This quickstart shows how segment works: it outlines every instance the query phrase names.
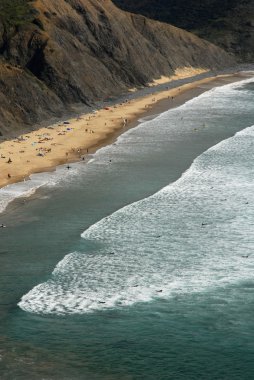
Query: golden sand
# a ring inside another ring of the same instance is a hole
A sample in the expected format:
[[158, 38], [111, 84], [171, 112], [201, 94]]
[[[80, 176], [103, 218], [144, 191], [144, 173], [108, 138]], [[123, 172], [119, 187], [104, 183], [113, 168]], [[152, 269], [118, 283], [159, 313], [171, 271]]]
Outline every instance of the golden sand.
[[192, 77], [196, 75], [197, 75], [208, 72], [209, 71], [201, 68], [195, 68], [195, 69], [191, 67], [184, 67], [182, 68], [176, 69], [174, 75], [170, 76], [162, 76], [158, 79], [154, 79], [153, 81], [149, 83], [150, 88], [151, 87], [166, 83], [174, 80], [178, 80]]
[[169, 102], [178, 95], [186, 91], [212, 81], [219, 77], [213, 77], [204, 79], [184, 85], [180, 87], [160, 92], [108, 108], [102, 109], [94, 113], [86, 114], [78, 118], [74, 118], [67, 121], [34, 131], [20, 136], [16, 139], [6, 141], [0, 144], [0, 188], [10, 183], [21, 181], [33, 173], [44, 171], [55, 168], [57, 165], [76, 160], [82, 159], [83, 155], [89, 153], [92, 147], [97, 147], [103, 143], [106, 143], [116, 132], [120, 133], [122, 129], [126, 130], [126, 126], [143, 114], [158, 101], [169, 98]]

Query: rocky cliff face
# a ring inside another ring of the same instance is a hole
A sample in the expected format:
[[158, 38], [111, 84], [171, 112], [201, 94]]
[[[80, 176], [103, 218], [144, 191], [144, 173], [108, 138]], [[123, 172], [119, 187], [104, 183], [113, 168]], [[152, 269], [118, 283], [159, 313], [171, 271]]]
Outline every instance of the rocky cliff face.
[[170, 23], [179, 27], [190, 31], [216, 44], [229, 52], [237, 55], [238, 60], [246, 62], [253, 62], [254, 58], [254, 0], [202, 0], [204, 1], [193, 0], [113, 0], [115, 4], [124, 9], [133, 12], [139, 13], [154, 19]]
[[190, 66], [208, 68], [219, 68], [234, 64], [234, 60], [222, 50], [207, 42], [189, 33], [172, 26], [149, 20], [142, 16], [125, 13], [114, 6], [110, 0], [38, 0], [33, 2], [33, 19], [24, 24], [12, 27], [10, 33], [6, 34], [4, 24], [0, 22], [0, 133], [4, 136], [41, 121], [70, 111], [73, 104], [88, 104], [99, 99], [119, 94], [131, 87], [142, 86], [155, 77], [172, 74], [176, 68]]

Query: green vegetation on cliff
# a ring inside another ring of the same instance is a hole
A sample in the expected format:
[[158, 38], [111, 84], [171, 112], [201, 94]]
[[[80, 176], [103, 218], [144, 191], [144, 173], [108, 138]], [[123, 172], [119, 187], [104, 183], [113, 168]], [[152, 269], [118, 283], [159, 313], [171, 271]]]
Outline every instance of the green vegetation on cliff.
[[1, 0], [0, 5], [0, 21], [4, 26], [6, 29], [10, 29], [11, 27], [15, 27], [27, 24], [28, 23], [33, 19], [32, 13], [31, 2], [26, 0]]

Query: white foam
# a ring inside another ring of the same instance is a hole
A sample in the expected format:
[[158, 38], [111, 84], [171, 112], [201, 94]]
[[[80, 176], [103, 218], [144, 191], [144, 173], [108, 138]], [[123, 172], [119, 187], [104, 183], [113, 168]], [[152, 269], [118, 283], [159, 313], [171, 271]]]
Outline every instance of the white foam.
[[4, 211], [11, 202], [18, 198], [28, 197], [34, 194], [39, 188], [47, 186], [48, 187], [53, 187], [57, 185], [65, 185], [70, 181], [72, 177], [78, 177], [80, 170], [84, 166], [84, 162], [80, 163], [71, 164], [71, 170], [66, 170], [66, 165], [58, 166], [55, 171], [33, 174], [23, 182], [19, 182], [14, 184], [8, 185], [0, 189], [0, 214]]
[[[168, 128], [167, 122], [164, 128], [161, 127], [166, 120], [171, 119], [170, 128], [171, 132], [175, 134], [184, 134], [184, 130], [186, 126], [183, 121], [183, 128], [179, 128], [179, 118], [194, 109], [193, 105], [199, 105], [197, 112], [198, 114], [202, 108], [209, 113], [209, 108], [214, 103], [218, 108], [218, 98], [222, 107], [230, 107], [231, 96], [233, 96], [232, 89], [240, 88], [246, 84], [253, 82], [253, 77], [242, 81], [225, 85], [225, 86], [212, 89], [189, 101], [177, 108], [165, 112], [161, 114], [154, 119], [149, 121], [143, 118], [141, 124], [119, 136], [116, 144], [102, 148], [96, 152], [96, 154], [89, 157], [89, 166], [98, 166], [107, 164], [112, 155], [116, 156], [117, 162], [126, 161], [125, 155], [128, 154], [128, 159], [131, 159], [133, 149], [138, 145], [138, 149], [142, 151], [142, 144], [147, 148], [151, 143], [154, 151], [160, 140], [166, 139], [165, 132]], [[24, 183], [23, 182], [12, 185], [8, 185], [0, 190], [0, 214], [4, 211], [10, 202], [17, 198], [30, 196], [39, 188], [45, 186], [51, 187], [62, 184], [66, 186], [72, 177], [79, 178], [81, 173], [87, 170], [83, 163], [72, 164], [72, 170], [67, 171], [65, 166], [56, 167], [56, 171], [36, 174], [30, 176], [30, 180]], [[154, 130], [157, 126], [161, 126], [157, 137], [155, 138]], [[240, 107], [242, 103], [236, 104], [236, 100], [234, 97], [234, 108]], [[121, 144], [121, 153], [117, 155], [118, 144]], [[144, 142], [143, 128], [146, 128], [146, 141]], [[231, 113], [233, 111], [231, 106]], [[194, 110], [194, 117], [196, 115]], [[168, 137], [170, 140], [170, 133]]]
[[[50, 280], [35, 287], [21, 299], [19, 306], [26, 311], [42, 314], [80, 314], [111, 308], [124, 307], [158, 298], [168, 298], [195, 292], [201, 292], [241, 282], [252, 278], [254, 257], [251, 256], [253, 247], [252, 228], [254, 221], [254, 172], [250, 159], [253, 155], [254, 143], [253, 139], [254, 127], [250, 127], [213, 147], [196, 159], [188, 171], [176, 182], [164, 188], [153, 196], [125, 207], [95, 224], [82, 234], [83, 238], [102, 247], [95, 252], [75, 252], [68, 255], [58, 264], [53, 272]], [[146, 122], [134, 131], [129, 131], [118, 139], [116, 146], [106, 147], [95, 155], [92, 165], [104, 165], [106, 156], [114, 151], [117, 161], [125, 160], [124, 155], [131, 159], [135, 143], [140, 148], [154, 144], [162, 138], [171, 138], [168, 128], [169, 121], [175, 135], [183, 135], [185, 126], [181, 128], [178, 120], [188, 115], [188, 128], [193, 128], [191, 123], [197, 123], [201, 108], [215, 117], [219, 101], [222, 114], [227, 110], [234, 115], [236, 94], [232, 93], [236, 87], [242, 86], [242, 82], [215, 89], [182, 106], [177, 110], [168, 111], [151, 122]], [[252, 107], [252, 102], [242, 104], [239, 99], [238, 107], [246, 112]], [[143, 139], [142, 127], [146, 128], [146, 144]], [[154, 125], [161, 126], [154, 138]], [[120, 143], [121, 153], [117, 154]], [[241, 257], [251, 255], [248, 259]]]
[[27, 182], [16, 183], [18, 184], [9, 185], [1, 189], [0, 190], [0, 213], [4, 211], [10, 202], [17, 198], [22, 197], [28, 197], [32, 195], [41, 185], [41, 183], [35, 181], [31, 182], [29, 181], [25, 181]]
[[[252, 253], [253, 242], [250, 236], [254, 219], [254, 185], [251, 165], [246, 165], [246, 159], [253, 150], [252, 143], [245, 133], [240, 134], [213, 147], [196, 159], [190, 169], [175, 183], [166, 187], [151, 197], [125, 207], [92, 226], [81, 235], [85, 239], [102, 243], [102, 249], [94, 254], [84, 254], [77, 252], [68, 255], [57, 265], [50, 280], [36, 287], [23, 297], [19, 305], [24, 310], [36, 313], [57, 314], [67, 314], [84, 313], [108, 308], [128, 306], [138, 302], [145, 302], [160, 297], [166, 298], [194, 292], [203, 292], [207, 289], [224, 286], [252, 278], [254, 260], [241, 257]], [[254, 130], [253, 126], [249, 132]]]

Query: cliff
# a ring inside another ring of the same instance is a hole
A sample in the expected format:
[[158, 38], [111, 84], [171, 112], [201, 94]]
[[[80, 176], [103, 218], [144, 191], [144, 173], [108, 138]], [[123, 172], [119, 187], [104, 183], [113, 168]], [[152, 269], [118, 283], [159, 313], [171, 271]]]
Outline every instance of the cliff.
[[201, 37], [221, 47], [227, 51], [236, 55], [239, 61], [246, 62], [254, 62], [254, 4], [253, 0], [202, 0], [204, 1], [191, 0], [114, 0], [114, 3], [120, 7], [131, 12], [139, 13], [151, 18], [172, 24], [192, 32]]
[[27, 129], [34, 124], [52, 117], [59, 117], [67, 112], [71, 112], [73, 105], [82, 104], [90, 104], [99, 99], [119, 94], [132, 87], [142, 86], [154, 78], [172, 74], [176, 68], [189, 66], [216, 69], [234, 64], [234, 59], [221, 49], [189, 33], [175, 27], [147, 19], [143, 16], [130, 14], [120, 10], [109, 0], [39, 0], [31, 2], [24, 0], [13, 0], [13, 7], [7, 12], [20, 12], [14, 17], [1, 17], [1, 6], [0, 14], [0, 135], [5, 136], [15, 134], [23, 128]]

